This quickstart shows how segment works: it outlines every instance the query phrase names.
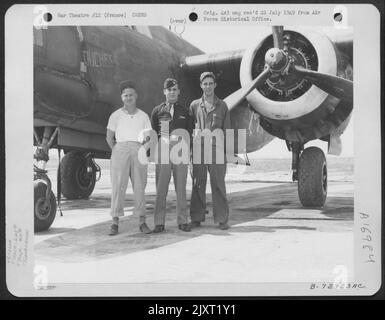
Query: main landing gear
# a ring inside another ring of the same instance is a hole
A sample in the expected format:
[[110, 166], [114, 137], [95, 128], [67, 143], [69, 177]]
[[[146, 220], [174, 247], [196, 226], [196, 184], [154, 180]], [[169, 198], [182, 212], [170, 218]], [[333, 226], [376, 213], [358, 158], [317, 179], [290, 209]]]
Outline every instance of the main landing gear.
[[[49, 150], [59, 132], [59, 128], [49, 127], [45, 127], [43, 133], [41, 141], [38, 134], [34, 128], [34, 136], [37, 147], [34, 158], [38, 162], [34, 166], [34, 222], [35, 232], [47, 230], [52, 224], [55, 218], [57, 209], [56, 198], [52, 190], [52, 185], [47, 173], [46, 166], [49, 159]], [[66, 152], [60, 163], [58, 173], [58, 199], [62, 193], [68, 199], [81, 199], [88, 198], [94, 190], [95, 184], [100, 177], [100, 168], [93, 160], [92, 154], [80, 151], [73, 150]]]
[[323, 207], [325, 203], [327, 194], [327, 165], [324, 153], [319, 147], [310, 147], [303, 150], [303, 145], [297, 142], [288, 142], [287, 144], [289, 149], [292, 153], [292, 159], [293, 181], [298, 181], [298, 192], [301, 203], [305, 207]]
[[68, 199], [84, 199], [89, 197], [93, 191], [97, 180], [96, 175], [100, 173], [100, 169], [92, 159], [91, 154], [73, 150], [65, 154], [60, 163], [61, 193]]

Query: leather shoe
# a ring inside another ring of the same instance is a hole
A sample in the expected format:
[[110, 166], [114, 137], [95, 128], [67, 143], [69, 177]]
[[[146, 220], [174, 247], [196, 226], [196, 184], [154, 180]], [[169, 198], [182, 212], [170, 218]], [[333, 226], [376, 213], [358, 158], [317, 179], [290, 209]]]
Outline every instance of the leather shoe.
[[191, 221], [190, 225], [190, 229], [194, 228], [199, 227], [201, 226], [201, 222], [197, 221]]
[[112, 224], [110, 228], [109, 236], [110, 234], [110, 236], [114, 236], [114, 235], [118, 234], [118, 225], [116, 224]]
[[229, 228], [229, 227], [227, 223], [219, 223], [219, 229], [224, 230], [230, 229]]
[[148, 234], [152, 233], [151, 228], [150, 230], [146, 223], [142, 223], [139, 227], [140, 231], [143, 233]]
[[186, 232], [190, 232], [191, 231], [191, 227], [190, 224], [179, 224], [178, 227], [179, 229]]
[[163, 232], [165, 227], [163, 226], [165, 225], [156, 225], [153, 231], [153, 233], [158, 233]]

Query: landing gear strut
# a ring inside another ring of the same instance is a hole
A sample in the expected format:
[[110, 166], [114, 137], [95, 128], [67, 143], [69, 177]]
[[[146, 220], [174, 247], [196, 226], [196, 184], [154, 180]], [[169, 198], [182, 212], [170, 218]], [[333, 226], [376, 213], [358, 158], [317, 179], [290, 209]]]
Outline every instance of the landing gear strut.
[[303, 145], [297, 142], [287, 143], [289, 150], [292, 151], [292, 159], [293, 181], [298, 181], [298, 192], [301, 203], [304, 207], [323, 207], [325, 203], [327, 194], [327, 165], [325, 156], [322, 150], [317, 147], [310, 147], [303, 150]]
[[289, 149], [289, 151], [292, 151], [292, 171], [293, 169], [292, 180], [294, 181], [298, 181], [298, 176], [299, 160], [300, 154], [303, 149], [303, 145], [297, 142], [293, 142], [291, 143], [287, 143], [287, 145]]
[[54, 127], [45, 127], [42, 141], [41, 142], [35, 130], [34, 132], [34, 136], [38, 146], [35, 153], [34, 158], [37, 162], [37, 165], [34, 165], [34, 226], [35, 232], [43, 231], [48, 229], [54, 221], [56, 213], [56, 199], [51, 187], [51, 182], [47, 174], [47, 170], [44, 170], [49, 159], [48, 151], [54, 140], [57, 134], [58, 128], [53, 133]]

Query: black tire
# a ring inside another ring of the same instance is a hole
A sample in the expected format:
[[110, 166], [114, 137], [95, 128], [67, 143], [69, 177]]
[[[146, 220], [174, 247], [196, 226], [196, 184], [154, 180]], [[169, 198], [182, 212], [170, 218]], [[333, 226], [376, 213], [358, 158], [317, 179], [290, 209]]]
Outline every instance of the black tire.
[[39, 232], [47, 230], [52, 224], [55, 218], [57, 206], [56, 205], [56, 199], [54, 194], [51, 189], [49, 205], [45, 208], [44, 205], [46, 195], [47, 185], [40, 180], [35, 180], [34, 183], [34, 228], [35, 232]]
[[63, 158], [60, 163], [61, 185], [61, 191], [64, 197], [68, 199], [84, 199], [89, 197], [92, 193], [94, 189], [96, 181], [96, 170], [93, 166], [91, 175], [87, 173], [87, 161], [84, 153], [79, 152], [75, 151], [69, 151]]
[[325, 203], [327, 194], [327, 165], [325, 156], [322, 150], [316, 147], [309, 147], [302, 152], [299, 162], [298, 179], [298, 192], [301, 203], [305, 207], [323, 207]]

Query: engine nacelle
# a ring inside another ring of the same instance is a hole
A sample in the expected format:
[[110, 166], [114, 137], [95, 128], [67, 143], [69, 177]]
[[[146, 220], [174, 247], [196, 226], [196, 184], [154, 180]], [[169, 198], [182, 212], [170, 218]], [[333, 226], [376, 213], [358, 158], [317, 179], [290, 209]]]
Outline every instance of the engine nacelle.
[[[261, 124], [264, 129], [273, 135], [289, 141], [298, 141], [304, 143], [310, 140], [325, 138], [341, 124], [351, 113], [352, 105], [338, 99], [315, 86], [299, 75], [290, 73], [281, 79], [271, 77], [262, 85], [252, 91], [246, 98], [255, 111], [261, 115]], [[284, 47], [298, 66], [327, 74], [340, 76], [352, 79], [352, 69], [347, 58], [341, 53], [337, 49], [325, 34], [316, 31], [310, 28], [301, 28], [301, 31], [291, 28], [285, 28], [284, 35]], [[240, 66], [240, 80], [244, 87], [261, 73], [265, 64], [265, 54], [269, 48], [273, 47], [273, 37], [269, 31], [256, 38], [255, 45], [246, 50]]]

